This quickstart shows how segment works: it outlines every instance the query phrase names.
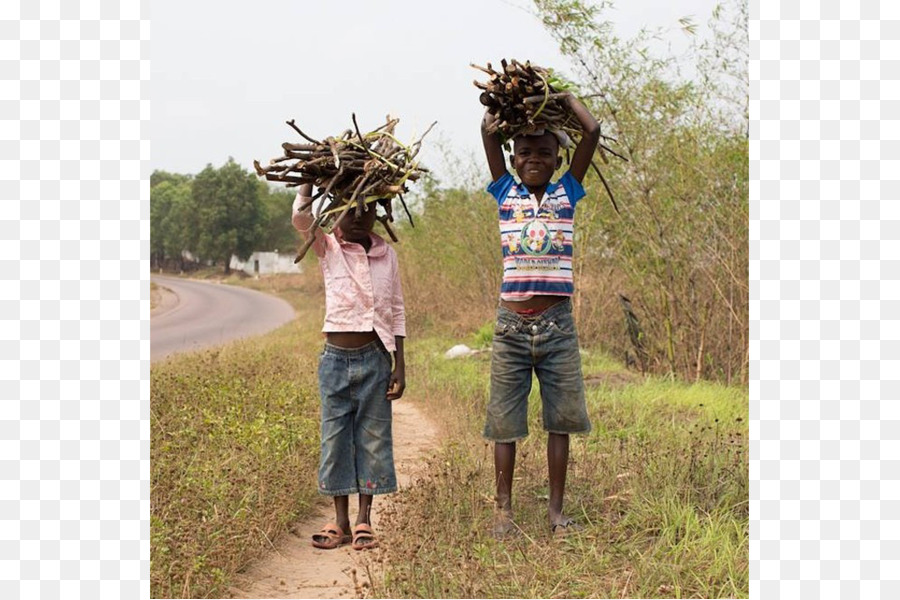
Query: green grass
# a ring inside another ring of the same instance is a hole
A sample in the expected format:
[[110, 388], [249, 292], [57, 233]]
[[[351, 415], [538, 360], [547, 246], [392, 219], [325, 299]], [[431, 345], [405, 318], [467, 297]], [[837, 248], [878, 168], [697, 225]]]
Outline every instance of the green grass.
[[[440, 426], [443, 442], [412, 486], [395, 495], [396, 503], [382, 514], [383, 560], [373, 566], [373, 595], [383, 597], [747, 597], [749, 593], [748, 432], [748, 390], [705, 383], [690, 385], [636, 375], [597, 349], [587, 348], [582, 357], [593, 432], [572, 438], [566, 498], [566, 511], [586, 527], [581, 534], [561, 540], [551, 538], [547, 521], [546, 435], [541, 431], [537, 384], [533, 389], [529, 414], [531, 435], [519, 444], [514, 489], [515, 519], [523, 533], [512, 541], [498, 542], [490, 534], [494, 494], [492, 448], [480, 437], [489, 389], [490, 352], [448, 361], [442, 354], [457, 342], [480, 347], [491, 324], [482, 324], [465, 338], [415, 331], [407, 344], [407, 392], [403, 402], [415, 402]], [[304, 517], [314, 500], [318, 436], [318, 407], [315, 374], [323, 306], [320, 277], [305, 275], [233, 281], [285, 297], [298, 311], [297, 321], [256, 340], [153, 364], [151, 371], [151, 588], [152, 597], [222, 597], [237, 570], [266, 551], [292, 520]]]
[[470, 360], [442, 360], [439, 354], [453, 343], [438, 337], [409, 343], [408, 381], [413, 394], [449, 434], [416, 487], [399, 493], [399, 505], [383, 525], [386, 550], [379, 595], [386, 597], [747, 597], [749, 593], [748, 546], [749, 536], [747, 442], [748, 390], [709, 384], [687, 385], [633, 375], [601, 352], [585, 351], [583, 360], [593, 433], [572, 438], [565, 510], [586, 527], [581, 534], [561, 540], [551, 538], [547, 521], [546, 436], [541, 430], [537, 385], [533, 388], [529, 416], [530, 437], [519, 443], [513, 503], [521, 533], [514, 541], [497, 542], [490, 534], [494, 494], [492, 448], [480, 438], [489, 379], [489, 357], [481, 354]]
[[291, 521], [308, 510], [315, 497], [314, 467], [318, 453], [317, 392], [300, 373], [309, 373], [314, 367], [309, 356], [298, 356], [295, 327], [288, 326], [260, 340], [166, 361], [151, 368], [151, 584], [153, 597], [219, 597], [225, 590], [230, 575], [270, 547], [270, 541], [283, 532]]
[[311, 324], [321, 317], [318, 303], [302, 303], [304, 288], [297, 284], [283, 294], [298, 307], [299, 319], [263, 337], [231, 344], [220, 349], [174, 356], [151, 367], [151, 597], [224, 597], [232, 575], [250, 561], [270, 550], [273, 540], [287, 530], [288, 525], [309, 512], [316, 497], [315, 475], [318, 456], [318, 393], [315, 386], [316, 352], [322, 340]]

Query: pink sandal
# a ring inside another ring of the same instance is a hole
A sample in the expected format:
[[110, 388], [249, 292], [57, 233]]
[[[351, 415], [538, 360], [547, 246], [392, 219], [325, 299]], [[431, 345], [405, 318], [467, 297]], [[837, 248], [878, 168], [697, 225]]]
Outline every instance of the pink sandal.
[[360, 523], [353, 528], [352, 547], [355, 550], [360, 550], [376, 548], [378, 543], [374, 536], [371, 526], [365, 523]]
[[312, 545], [317, 548], [324, 549], [333, 549], [351, 542], [352, 540], [351, 536], [344, 533], [342, 529], [335, 523], [328, 523], [317, 533], [312, 535]]

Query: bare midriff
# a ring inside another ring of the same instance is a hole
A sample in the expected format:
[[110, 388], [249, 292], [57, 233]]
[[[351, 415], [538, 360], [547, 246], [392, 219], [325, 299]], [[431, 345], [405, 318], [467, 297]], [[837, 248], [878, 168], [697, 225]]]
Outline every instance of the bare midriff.
[[373, 330], [366, 332], [330, 332], [326, 333], [326, 339], [329, 344], [343, 348], [359, 348], [379, 339], [377, 333]]
[[542, 311], [568, 298], [564, 296], [541, 295], [537, 295], [527, 300], [521, 301], [511, 301], [501, 300], [500, 305], [505, 308], [514, 312], [529, 311]]

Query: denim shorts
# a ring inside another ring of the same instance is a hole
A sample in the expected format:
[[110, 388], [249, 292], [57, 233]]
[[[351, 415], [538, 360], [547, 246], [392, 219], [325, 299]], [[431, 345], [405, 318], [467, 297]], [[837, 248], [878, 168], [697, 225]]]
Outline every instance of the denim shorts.
[[318, 489], [321, 494], [335, 496], [359, 493], [373, 495], [393, 492], [397, 490], [393, 456], [391, 403], [386, 397], [392, 368], [390, 356], [377, 341], [358, 348], [347, 349], [327, 344], [320, 356], [318, 371], [321, 402], [321, 451], [318, 478]]
[[498, 307], [497, 318], [492, 345], [491, 386], [484, 437], [495, 442], [512, 442], [526, 437], [528, 433], [528, 398], [532, 385], [532, 373], [537, 374], [542, 400], [543, 427], [547, 432], [562, 434], [586, 433], [592, 430], [586, 409], [579, 348], [570, 299], [565, 299], [533, 317], [525, 317], [503, 307]]

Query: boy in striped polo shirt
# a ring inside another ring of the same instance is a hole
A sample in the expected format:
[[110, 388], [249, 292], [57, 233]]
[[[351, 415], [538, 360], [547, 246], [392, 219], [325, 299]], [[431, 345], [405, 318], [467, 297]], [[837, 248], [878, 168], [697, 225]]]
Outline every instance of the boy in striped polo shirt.
[[581, 185], [600, 137], [599, 123], [571, 93], [566, 100], [584, 130], [574, 152], [567, 172], [556, 182], [549, 181], [562, 163], [559, 143], [569, 141], [565, 134], [546, 130], [516, 137], [510, 161], [520, 181], [508, 173], [499, 135], [486, 133], [494, 117], [487, 111], [482, 124], [482, 138], [493, 181], [487, 188], [497, 201], [503, 256], [503, 278], [492, 347], [491, 386], [484, 436], [494, 442], [497, 512], [493, 533], [501, 538], [515, 531], [512, 515], [512, 487], [517, 441], [527, 436], [527, 403], [533, 372], [538, 376], [542, 400], [543, 427], [549, 433], [547, 451], [550, 490], [548, 514], [551, 533], [558, 535], [579, 528], [562, 510], [569, 451], [569, 433], [588, 433], [591, 428], [586, 409], [578, 343], [570, 299], [574, 291], [572, 274], [573, 228], [576, 204], [586, 193]]

